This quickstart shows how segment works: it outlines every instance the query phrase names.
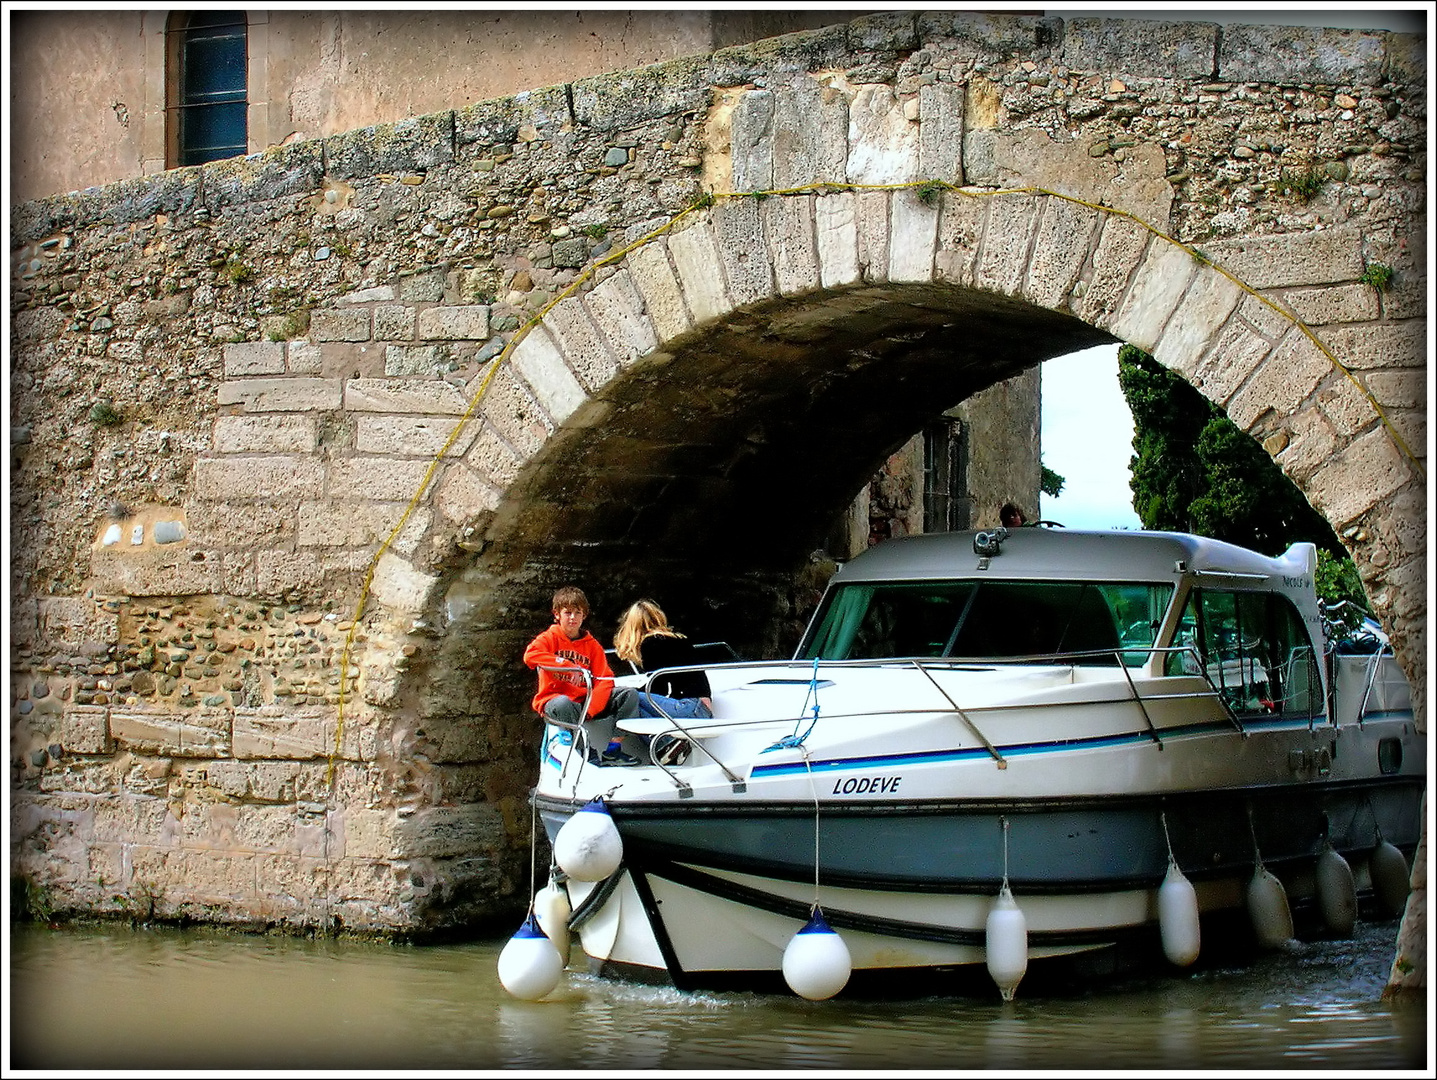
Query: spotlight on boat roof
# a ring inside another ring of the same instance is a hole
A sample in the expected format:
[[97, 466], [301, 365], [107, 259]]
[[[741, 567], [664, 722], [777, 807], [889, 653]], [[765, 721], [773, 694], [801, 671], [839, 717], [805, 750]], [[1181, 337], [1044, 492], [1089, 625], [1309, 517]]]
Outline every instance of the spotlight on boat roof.
[[973, 541], [973, 551], [980, 556], [995, 556], [999, 554], [1001, 543], [1008, 538], [1008, 530], [1004, 527], [1000, 527], [991, 531], [981, 531], [974, 534]]

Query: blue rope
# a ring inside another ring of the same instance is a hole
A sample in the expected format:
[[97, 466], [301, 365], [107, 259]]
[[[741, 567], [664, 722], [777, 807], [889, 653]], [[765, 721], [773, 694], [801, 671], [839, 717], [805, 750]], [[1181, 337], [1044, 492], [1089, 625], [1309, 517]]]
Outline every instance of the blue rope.
[[[763, 752], [783, 748], [800, 748], [815, 726], [820, 712], [820, 705], [818, 699], [819, 666], [820, 660], [816, 657], [813, 662], [813, 670], [808, 690], [799, 717], [796, 721], [795, 732], [782, 738], [767, 748]], [[797, 726], [802, 720], [804, 714], [809, 708], [809, 701], [812, 701], [812, 718], [808, 727], [801, 735], [797, 733]]]

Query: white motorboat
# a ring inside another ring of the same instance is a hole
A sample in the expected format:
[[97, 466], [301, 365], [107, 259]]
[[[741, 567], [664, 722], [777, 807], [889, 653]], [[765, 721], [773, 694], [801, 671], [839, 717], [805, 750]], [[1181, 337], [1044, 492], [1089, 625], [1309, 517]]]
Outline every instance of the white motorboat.
[[[706, 666], [713, 692], [713, 719], [623, 721], [673, 763], [615, 767], [590, 762], [581, 731], [547, 725], [534, 801], [555, 854], [548, 893], [560, 892], [561, 937], [574, 933], [594, 973], [693, 988], [769, 987], [781, 974], [798, 993], [821, 998], [864, 976], [988, 972], [1008, 997], [1029, 967], [1065, 961], [1165, 955], [1176, 966], [1194, 963], [1207, 928], [1225, 914], [1260, 946], [1292, 936], [1292, 911], [1319, 914], [1318, 932], [1346, 934], [1359, 910], [1400, 914], [1422, 822], [1427, 749], [1415, 726], [1408, 683], [1387, 648], [1349, 654], [1328, 647], [1314, 584], [1316, 548], [1299, 543], [1278, 559], [1188, 534], [1028, 528], [915, 536], [880, 544], [839, 569], [792, 660]], [[831, 940], [839, 970], [828, 990], [808, 992], [791, 970], [795, 940]]]

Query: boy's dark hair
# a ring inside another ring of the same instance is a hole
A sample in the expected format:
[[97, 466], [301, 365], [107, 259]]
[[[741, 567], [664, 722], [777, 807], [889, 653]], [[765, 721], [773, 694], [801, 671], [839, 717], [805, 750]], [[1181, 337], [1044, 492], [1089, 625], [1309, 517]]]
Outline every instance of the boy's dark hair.
[[577, 609], [587, 616], [590, 609], [587, 599], [582, 590], [574, 586], [566, 586], [560, 588], [554, 593], [551, 606], [551, 610], [555, 613], [565, 608]]

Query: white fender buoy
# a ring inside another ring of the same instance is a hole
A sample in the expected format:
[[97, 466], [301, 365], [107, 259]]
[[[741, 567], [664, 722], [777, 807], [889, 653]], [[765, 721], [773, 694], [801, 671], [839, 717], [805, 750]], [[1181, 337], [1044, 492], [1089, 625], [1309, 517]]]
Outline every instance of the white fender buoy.
[[1403, 914], [1410, 889], [1411, 872], [1403, 853], [1389, 841], [1381, 840], [1372, 853], [1369, 863], [1369, 871], [1375, 896], [1384, 911], [1394, 917]]
[[540, 927], [553, 944], [561, 959], [562, 966], [567, 968], [570, 957], [571, 936], [568, 924], [572, 911], [566, 890], [559, 884], [552, 882], [535, 894], [534, 913]]
[[834, 996], [846, 985], [851, 973], [851, 957], [845, 943], [828, 923], [816, 905], [810, 919], [791, 939], [783, 953], [782, 970], [786, 983], [797, 994], [809, 1000], [823, 1000]]
[[1158, 891], [1159, 924], [1164, 954], [1171, 963], [1180, 967], [1190, 966], [1197, 958], [1200, 950], [1200, 924], [1198, 903], [1195, 888], [1182, 873], [1175, 861], [1170, 861], [1166, 876]]
[[523, 924], [502, 950], [497, 965], [500, 982], [509, 993], [520, 1000], [535, 1001], [552, 992], [557, 986], [564, 967], [557, 949], [540, 927], [532, 911]]
[[1026, 919], [1013, 897], [1006, 879], [987, 917], [985, 928], [985, 947], [987, 968], [1005, 1001], [1012, 1001], [1018, 984], [1026, 973], [1028, 959]]
[[1350, 866], [1340, 853], [1327, 844], [1318, 857], [1315, 869], [1316, 889], [1320, 912], [1325, 926], [1333, 934], [1343, 937], [1350, 935], [1355, 925], [1357, 914], [1357, 900], [1354, 877]]
[[1259, 863], [1256, 867], [1247, 889], [1247, 904], [1251, 921], [1259, 945], [1264, 948], [1275, 948], [1294, 937], [1293, 921], [1285, 890], [1279, 879]]
[[552, 846], [556, 862], [570, 878], [580, 881], [603, 881], [619, 868], [623, 854], [622, 840], [610, 814], [600, 797], [592, 800], [575, 813], [561, 827]]

